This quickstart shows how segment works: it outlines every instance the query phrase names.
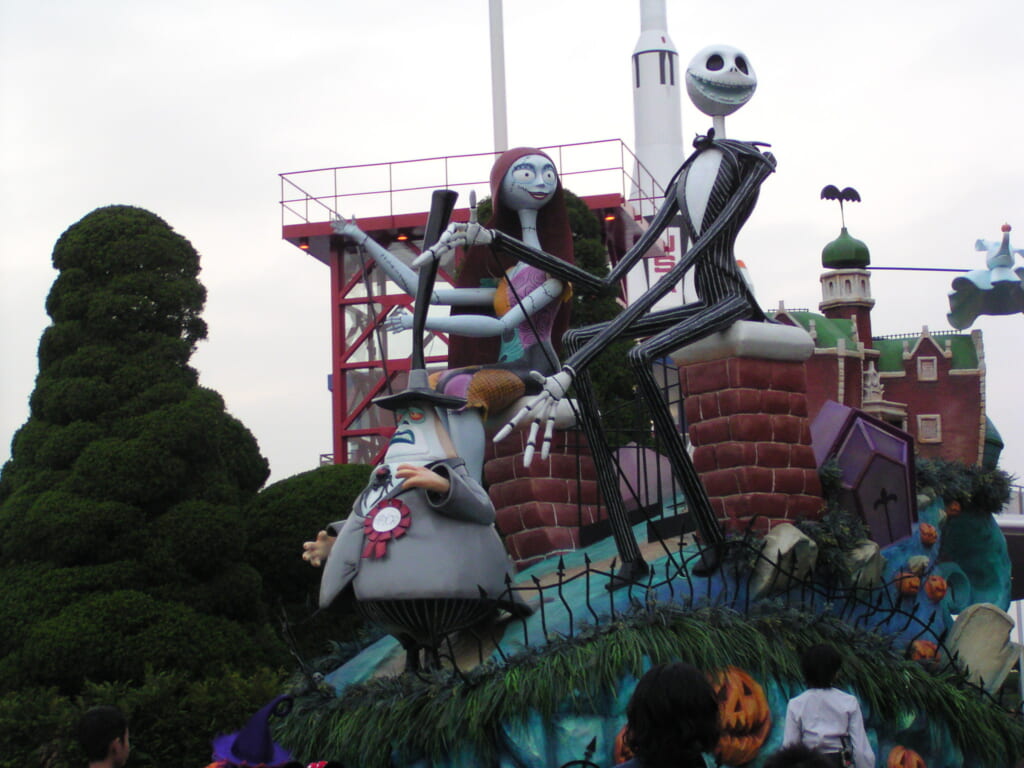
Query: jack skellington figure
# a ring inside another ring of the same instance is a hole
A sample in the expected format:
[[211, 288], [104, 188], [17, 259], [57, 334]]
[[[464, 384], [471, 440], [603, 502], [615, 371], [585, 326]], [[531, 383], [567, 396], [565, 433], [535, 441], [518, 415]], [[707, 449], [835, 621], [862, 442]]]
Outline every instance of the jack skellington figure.
[[[615, 287], [679, 213], [691, 244], [675, 266], [612, 321], [568, 331], [563, 340], [569, 353], [560, 371], [550, 376], [535, 375], [544, 390], [506, 424], [494, 439], [501, 440], [527, 418], [533, 421], [523, 462], [530, 464], [542, 423], [545, 427], [540, 456], [547, 457], [557, 405], [574, 383], [581, 402], [581, 420], [593, 452], [599, 482], [608, 510], [618, 552], [623, 561], [620, 579], [633, 582], [647, 572], [620, 496], [613, 460], [601, 427], [586, 368], [600, 352], [621, 336], [642, 339], [628, 354], [628, 363], [637, 380], [639, 392], [650, 408], [653, 420], [705, 544], [717, 549], [724, 537], [705, 490], [691, 462], [682, 439], [663, 400], [652, 370], [652, 361], [728, 327], [739, 320], [766, 320], [737, 264], [733, 250], [737, 234], [755, 206], [761, 184], [776, 168], [773, 155], [761, 151], [758, 144], [725, 139], [723, 119], [747, 102], [756, 88], [756, 77], [744, 53], [727, 46], [712, 46], [700, 51], [687, 67], [686, 80], [692, 102], [715, 121], [712, 131], [695, 141], [696, 148], [671, 181], [663, 204], [647, 230], [603, 280], [497, 231], [485, 229], [475, 222], [451, 225], [436, 247], [420, 256], [420, 262], [438, 257], [454, 246], [486, 244], [585, 288], [602, 291]], [[698, 299], [673, 309], [650, 312], [655, 303], [679, 284], [693, 268]]]

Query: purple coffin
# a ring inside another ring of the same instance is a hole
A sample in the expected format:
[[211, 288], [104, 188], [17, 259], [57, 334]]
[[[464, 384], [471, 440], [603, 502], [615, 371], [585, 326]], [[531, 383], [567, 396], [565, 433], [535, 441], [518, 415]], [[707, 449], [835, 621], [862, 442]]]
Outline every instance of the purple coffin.
[[831, 458], [835, 459], [840, 468], [845, 503], [851, 504], [868, 526], [873, 540], [883, 547], [910, 535], [917, 518], [913, 439], [908, 433], [856, 409], [827, 400], [811, 425], [812, 447], [819, 467]]

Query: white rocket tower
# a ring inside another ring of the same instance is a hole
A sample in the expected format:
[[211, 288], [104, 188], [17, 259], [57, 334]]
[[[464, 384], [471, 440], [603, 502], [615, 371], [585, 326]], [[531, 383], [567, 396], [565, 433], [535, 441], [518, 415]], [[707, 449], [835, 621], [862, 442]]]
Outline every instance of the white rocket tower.
[[[641, 31], [632, 56], [632, 71], [634, 106], [634, 148], [639, 161], [653, 176], [663, 190], [684, 160], [681, 120], [681, 92], [684, 85], [684, 67], [679, 60], [677, 51], [668, 33], [665, 0], [640, 0]], [[641, 178], [641, 186], [649, 186]]]
[[[681, 92], [684, 86], [685, 68], [668, 33], [665, 0], [640, 0], [641, 31], [632, 56], [632, 74], [634, 105], [634, 149], [641, 168], [635, 169], [631, 201], [637, 212], [648, 220], [663, 203], [664, 190], [685, 159], [682, 138], [681, 115]], [[631, 302], [648, 290], [660, 276], [673, 267], [685, 247], [679, 227], [669, 227], [646, 258], [640, 261], [626, 276], [627, 301]], [[678, 286], [654, 305], [653, 310], [667, 309], [684, 304], [685, 286]]]

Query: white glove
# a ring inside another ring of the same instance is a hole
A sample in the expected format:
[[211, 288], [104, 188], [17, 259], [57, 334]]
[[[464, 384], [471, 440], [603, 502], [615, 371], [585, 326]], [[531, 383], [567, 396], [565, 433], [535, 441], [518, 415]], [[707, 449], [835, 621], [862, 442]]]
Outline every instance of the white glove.
[[541, 449], [541, 458], [545, 460], [549, 456], [558, 406], [572, 384], [576, 374], [570, 366], [564, 366], [561, 371], [551, 376], [546, 377], [535, 371], [530, 374], [532, 378], [542, 384], [543, 391], [532, 399], [529, 403], [517, 412], [513, 417], [493, 438], [496, 443], [508, 436], [526, 417], [532, 417], [532, 423], [523, 458], [524, 466], [529, 466], [535, 453], [538, 433], [541, 423], [546, 423]]
[[383, 324], [388, 331], [392, 333], [398, 333], [406, 330], [410, 330], [413, 326], [413, 313], [404, 308], [399, 308], [393, 312], [384, 320]]

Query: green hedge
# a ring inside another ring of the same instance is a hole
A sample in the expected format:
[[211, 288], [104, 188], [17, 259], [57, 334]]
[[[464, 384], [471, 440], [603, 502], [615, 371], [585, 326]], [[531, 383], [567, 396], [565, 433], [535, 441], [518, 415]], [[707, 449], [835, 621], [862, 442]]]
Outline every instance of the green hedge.
[[260, 708], [282, 690], [286, 676], [283, 671], [270, 668], [257, 668], [249, 673], [228, 672], [196, 680], [185, 672], [146, 672], [142, 685], [87, 683], [79, 696], [71, 697], [60, 694], [55, 688], [32, 688], [0, 695], [0, 768], [22, 768], [40, 766], [48, 768], [80, 768], [87, 763], [72, 736], [77, 719], [89, 707], [106, 704], [118, 706], [129, 718], [133, 750], [129, 764], [132, 768], [201, 767], [210, 762], [212, 738], [218, 734], [237, 731]]

